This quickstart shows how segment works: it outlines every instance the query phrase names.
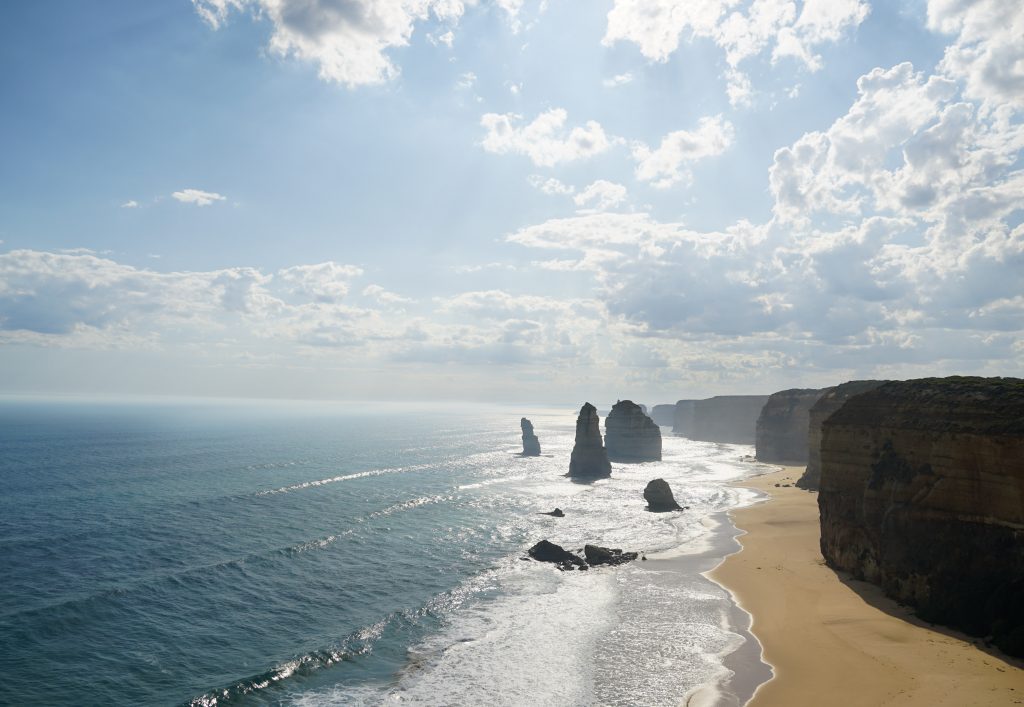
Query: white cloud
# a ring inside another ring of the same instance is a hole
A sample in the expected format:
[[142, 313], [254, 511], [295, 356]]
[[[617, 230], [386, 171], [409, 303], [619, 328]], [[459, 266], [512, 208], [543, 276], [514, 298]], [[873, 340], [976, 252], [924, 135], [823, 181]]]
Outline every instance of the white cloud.
[[250, 9], [257, 17], [269, 19], [273, 27], [269, 49], [282, 56], [291, 56], [316, 64], [322, 79], [352, 87], [385, 82], [397, 76], [399, 71], [386, 53], [391, 49], [408, 45], [416, 23], [425, 20], [432, 14], [440, 20], [455, 23], [463, 15], [464, 3], [459, 0], [284, 0], [193, 0], [197, 13], [215, 29], [221, 26], [231, 10]]
[[368, 297], [383, 305], [392, 305], [413, 304], [414, 300], [399, 295], [395, 293], [391, 292], [380, 286], [375, 284], [370, 284], [363, 289], [361, 293], [364, 297]]
[[139, 208], [139, 203], [134, 200], [129, 200], [123, 203], [122, 203], [120, 207], [130, 209]]
[[565, 184], [556, 178], [552, 177], [546, 178], [540, 175], [531, 175], [528, 179], [529, 184], [536, 189], [548, 195], [571, 195], [576, 191], [574, 186]]
[[333, 303], [345, 297], [349, 290], [349, 281], [361, 275], [363, 270], [357, 266], [339, 264], [331, 261], [318, 264], [295, 266], [279, 270], [276, 276], [286, 284], [291, 292], [300, 293], [318, 302]]
[[628, 84], [634, 80], [634, 75], [630, 72], [625, 72], [604, 80], [602, 83], [605, 88], [612, 88]]
[[633, 146], [633, 157], [637, 163], [636, 175], [639, 180], [650, 182], [657, 188], [667, 188], [680, 181], [689, 182], [690, 175], [685, 166], [706, 158], [720, 154], [730, 146], [734, 137], [734, 131], [731, 123], [720, 116], [701, 118], [695, 131], [680, 130], [670, 133], [664, 137], [659, 147], [654, 150], [643, 144], [639, 143]]
[[184, 189], [182, 190], [173, 192], [171, 196], [178, 201], [184, 203], [194, 204], [201, 207], [210, 205], [218, 201], [225, 201], [226, 197], [217, 193], [194, 189]]
[[549, 167], [561, 163], [590, 157], [606, 151], [613, 144], [598, 122], [588, 121], [585, 125], [566, 130], [567, 112], [557, 107], [540, 114], [529, 124], [521, 125], [523, 117], [515, 114], [502, 114], [488, 113], [481, 117], [481, 125], [488, 131], [481, 144], [486, 151], [498, 154], [521, 154], [530, 158], [536, 165]]
[[460, 90], [469, 90], [477, 83], [477, 75], [473, 72], [466, 72], [461, 74], [456, 84], [456, 88]]
[[581, 208], [588, 208], [598, 211], [604, 211], [617, 206], [627, 199], [627, 190], [625, 186], [605, 180], [597, 180], [586, 187], [574, 197], [574, 203]]

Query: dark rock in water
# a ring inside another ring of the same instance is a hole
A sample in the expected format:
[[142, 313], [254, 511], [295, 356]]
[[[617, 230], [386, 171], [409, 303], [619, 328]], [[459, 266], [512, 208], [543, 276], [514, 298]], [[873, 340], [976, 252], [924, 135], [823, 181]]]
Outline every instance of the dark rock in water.
[[663, 512], [679, 510], [683, 510], [675, 500], [670, 487], [668, 483], [662, 479], [658, 478], [648, 483], [643, 493], [644, 498], [648, 503], [648, 509], [653, 512]]
[[564, 513], [561, 509], [556, 507], [553, 511], [549, 512], [542, 512], [541, 514], [547, 515], [555, 517], [564, 517]]
[[662, 457], [662, 440], [659, 427], [648, 417], [640, 406], [628, 400], [622, 400], [615, 404], [606, 420], [606, 432], [605, 443], [609, 459], [626, 462], [660, 461]]
[[676, 406], [673, 404], [661, 404], [653, 406], [649, 416], [658, 426], [668, 426], [670, 427], [674, 425], [675, 411]]
[[913, 607], [922, 619], [955, 627], [971, 635], [991, 636], [994, 644], [1012, 655], [1024, 656], [1024, 486], [1024, 379], [952, 377], [890, 382], [850, 397], [822, 423], [819, 505], [822, 553], [828, 565], [880, 586], [887, 595]]
[[624, 552], [620, 549], [611, 549], [588, 544], [584, 548], [584, 553], [587, 561], [591, 566], [610, 565], [618, 565], [626, 563], [636, 559], [640, 554], [636, 552]]
[[800, 465], [805, 464], [808, 459], [808, 448], [809, 412], [812, 407], [828, 389], [789, 389], [772, 394], [765, 403], [756, 422], [756, 459], [761, 462]]
[[529, 549], [528, 553], [530, 557], [537, 561], [555, 563], [561, 570], [571, 569], [574, 567], [579, 567], [584, 568], [586, 564], [583, 559], [559, 546], [546, 540], [542, 540]]
[[575, 442], [571, 457], [568, 475], [573, 478], [592, 479], [609, 477], [611, 473], [611, 467], [599, 428], [599, 418], [595, 407], [588, 402], [582, 407], [577, 420]]
[[523, 456], [539, 456], [541, 452], [539, 441], [534, 433], [534, 429], [531, 421], [524, 417], [521, 420], [523, 451]]
[[877, 380], [860, 380], [847, 382], [827, 390], [810, 409], [808, 425], [808, 456], [806, 469], [796, 485], [807, 490], [818, 490], [821, 471], [821, 448], [822, 426], [826, 419], [839, 409], [852, 396], [872, 390], [887, 381]]

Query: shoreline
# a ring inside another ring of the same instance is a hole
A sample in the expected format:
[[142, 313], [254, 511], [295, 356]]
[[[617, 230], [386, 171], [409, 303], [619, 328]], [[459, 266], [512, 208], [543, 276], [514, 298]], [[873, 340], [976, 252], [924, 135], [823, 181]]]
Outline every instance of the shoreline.
[[848, 705], [942, 705], [955, 706], [1024, 704], [1024, 663], [983, 646], [981, 641], [944, 627], [928, 625], [870, 584], [853, 580], [828, 568], [820, 554], [817, 494], [781, 484], [793, 484], [804, 468], [783, 466], [779, 471], [747, 478], [735, 484], [767, 494], [767, 500], [729, 511], [740, 549], [704, 575], [730, 592], [736, 605], [751, 616], [751, 632], [762, 648], [761, 660], [772, 667], [773, 677], [759, 685], [748, 703], [751, 707], [820, 705], [825, 695], [842, 696], [837, 703]]

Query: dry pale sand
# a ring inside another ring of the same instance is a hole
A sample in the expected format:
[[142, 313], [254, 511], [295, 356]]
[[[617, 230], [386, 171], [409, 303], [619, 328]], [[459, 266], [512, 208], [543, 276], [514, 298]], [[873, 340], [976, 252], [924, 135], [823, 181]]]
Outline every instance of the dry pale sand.
[[922, 705], [955, 707], [1024, 704], [1024, 663], [991, 651], [960, 633], [923, 623], [871, 585], [838, 575], [825, 565], [820, 553], [817, 495], [797, 488], [776, 488], [776, 484], [791, 484], [804, 469], [790, 466], [781, 471], [746, 481], [742, 485], [769, 492], [770, 500], [732, 513], [736, 526], [748, 532], [739, 539], [744, 548], [707, 575], [732, 591], [739, 604], [753, 616], [752, 630], [764, 647], [764, 659], [775, 668], [776, 677], [760, 687], [750, 705], [762, 707]]

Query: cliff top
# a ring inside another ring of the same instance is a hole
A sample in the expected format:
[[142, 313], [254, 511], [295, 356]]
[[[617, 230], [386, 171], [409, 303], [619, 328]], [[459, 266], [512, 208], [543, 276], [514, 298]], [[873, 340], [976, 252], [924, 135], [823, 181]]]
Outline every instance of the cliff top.
[[865, 424], [920, 429], [954, 433], [1024, 434], [1024, 379], [995, 377], [991, 378], [954, 376], [945, 378], [931, 378], [887, 382], [874, 389], [854, 396], [827, 420], [826, 425]]

